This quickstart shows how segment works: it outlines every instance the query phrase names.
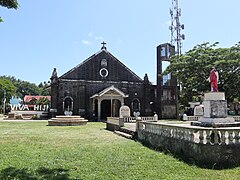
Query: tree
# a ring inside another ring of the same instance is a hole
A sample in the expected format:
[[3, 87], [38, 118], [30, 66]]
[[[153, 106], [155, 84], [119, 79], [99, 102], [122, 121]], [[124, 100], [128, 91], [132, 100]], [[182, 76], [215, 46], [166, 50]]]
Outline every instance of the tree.
[[16, 83], [14, 83], [16, 87], [17, 87], [17, 91], [16, 91], [19, 96], [20, 97], [22, 98], [26, 95], [41, 95], [41, 88], [40, 90], [36, 84], [25, 81], [20, 81], [20, 82], [15, 84]]
[[192, 97], [202, 95], [204, 94], [204, 92], [210, 91], [210, 84], [207, 79], [208, 79], [211, 67], [215, 67], [219, 73], [219, 91], [225, 92], [226, 98], [228, 102], [232, 102], [235, 98], [240, 99], [240, 61], [240, 42], [229, 48], [217, 48], [218, 43], [211, 44], [207, 42], [196, 46], [191, 50], [182, 55], [178, 56], [173, 56], [171, 59], [171, 64], [167, 68], [164, 74], [171, 73], [176, 76], [180, 85], [182, 89], [180, 95], [180, 103], [186, 106], [188, 102], [192, 100]]
[[9, 101], [14, 94], [15, 96], [16, 88], [10, 80], [6, 78], [2, 77], [0, 77], [0, 101], [1, 99], [0, 103], [2, 106], [3, 101], [2, 101], [4, 97], [4, 92], [5, 94], [6, 102], [10, 102]]
[[36, 98], [32, 98], [29, 102], [25, 102], [26, 104], [37, 105], [47, 105], [51, 102], [47, 99], [48, 98], [42, 97], [41, 98], [37, 100]]
[[39, 105], [46, 105], [50, 104], [50, 102], [47, 98], [43, 97], [41, 98], [38, 100], [37, 100], [36, 104]]
[[41, 95], [47, 96], [50, 95], [49, 86], [50, 88], [50, 81], [46, 82], [45, 80], [42, 84], [42, 82], [37, 86], [39, 87], [41, 91]]
[[42, 87], [38, 87], [36, 84], [25, 81], [23, 81], [12, 76], [0, 76], [1, 77], [7, 79], [13, 83], [13, 84], [16, 88], [16, 93], [15, 91], [16, 96], [20, 97], [22, 100], [25, 95], [49, 95], [49, 91], [48, 93], [47, 88], [48, 86], [46, 84]]
[[[19, 5], [18, 4], [17, 0], [0, 0], [0, 6], [7, 7], [5, 8], [12, 9], [17, 9]], [[2, 22], [3, 21], [1, 17], [0, 18], [0, 22]]]

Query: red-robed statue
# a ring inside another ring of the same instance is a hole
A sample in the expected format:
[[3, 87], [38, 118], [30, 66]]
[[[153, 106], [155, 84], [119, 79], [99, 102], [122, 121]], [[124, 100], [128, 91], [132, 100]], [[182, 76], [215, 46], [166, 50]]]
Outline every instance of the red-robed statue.
[[218, 73], [214, 67], [211, 68], [213, 69], [211, 69], [209, 78], [211, 86], [211, 91], [214, 92], [218, 92]]

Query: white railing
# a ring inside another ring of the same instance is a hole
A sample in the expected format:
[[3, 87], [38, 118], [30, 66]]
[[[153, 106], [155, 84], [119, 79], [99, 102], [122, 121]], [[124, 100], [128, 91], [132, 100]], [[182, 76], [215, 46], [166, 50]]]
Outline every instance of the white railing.
[[135, 123], [136, 121], [136, 117], [124, 117], [122, 118], [125, 123]]
[[240, 143], [240, 127], [228, 128], [229, 129], [223, 128], [208, 128], [194, 127], [188, 126], [190, 127], [184, 127], [176, 125], [163, 124], [155, 123], [143, 122], [139, 121], [141, 122], [137, 122], [137, 131], [142, 131], [158, 135], [177, 139], [191, 142], [199, 144], [209, 144], [213, 145], [215, 144], [222, 145], [235, 144]]
[[[157, 121], [156, 117], [152, 116], [147, 116], [149, 117], [138, 117], [138, 120], [141, 121], [148, 122], [152, 122]], [[122, 118], [125, 123], [135, 123], [137, 119], [136, 117], [124, 117]]]
[[183, 120], [188, 121], [198, 121], [199, 117], [202, 117], [200, 116], [183, 116]]
[[147, 122], [151, 122], [155, 121], [155, 117], [153, 116], [149, 117], [141, 117], [141, 120]]

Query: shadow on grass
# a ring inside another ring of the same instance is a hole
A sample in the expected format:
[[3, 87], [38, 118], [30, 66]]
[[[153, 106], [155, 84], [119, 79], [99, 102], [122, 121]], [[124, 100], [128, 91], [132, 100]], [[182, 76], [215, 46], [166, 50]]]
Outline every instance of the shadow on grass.
[[42, 179], [61, 180], [69, 180], [68, 170], [63, 169], [59, 168], [54, 169], [50, 169], [43, 167], [40, 168], [33, 172], [29, 172], [28, 169], [24, 168], [22, 169], [18, 169], [13, 167], [9, 167], [0, 171], [0, 179], [3, 180], [10, 180], [14, 179], [23, 180], [35, 180]]
[[[186, 155], [186, 151], [185, 154], [183, 150], [182, 150], [178, 152], [174, 152], [164, 147], [156, 147], [152, 146], [149, 142], [141, 142], [139, 141], [142, 145], [146, 147], [155, 151], [161, 152], [167, 155], [169, 155], [178, 160], [191, 166], [195, 166], [199, 168], [206, 169], [217, 170], [232, 169], [240, 166], [240, 164], [239, 162], [235, 162], [234, 160], [230, 162], [222, 161], [218, 162], [214, 162], [208, 159], [197, 160], [195, 157], [191, 157]], [[186, 148], [188, 149], [187, 146]]]

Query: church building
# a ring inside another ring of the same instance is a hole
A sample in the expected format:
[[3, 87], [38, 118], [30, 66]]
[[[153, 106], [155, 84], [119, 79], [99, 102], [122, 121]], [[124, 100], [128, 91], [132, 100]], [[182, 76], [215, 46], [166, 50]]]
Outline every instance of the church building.
[[55, 112], [56, 114], [63, 115], [65, 111], [71, 111], [73, 115], [79, 115], [89, 120], [96, 121], [106, 120], [107, 117], [118, 117], [120, 107], [124, 105], [128, 106], [131, 111], [131, 116], [153, 116], [156, 112], [160, 118], [177, 118], [177, 104], [176, 89], [177, 91], [176, 80], [172, 78], [167, 79], [162, 76], [162, 61], [170, 61], [170, 56], [174, 54], [174, 47], [169, 44], [162, 44], [157, 47], [157, 85], [154, 85], [149, 82], [147, 74], [142, 79], [108, 51], [104, 41], [102, 44], [101, 50], [89, 57], [78, 65], [59, 77], [58, 78], [56, 69], [55, 67], [51, 77], [51, 107], [50, 112]]

